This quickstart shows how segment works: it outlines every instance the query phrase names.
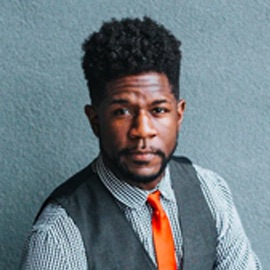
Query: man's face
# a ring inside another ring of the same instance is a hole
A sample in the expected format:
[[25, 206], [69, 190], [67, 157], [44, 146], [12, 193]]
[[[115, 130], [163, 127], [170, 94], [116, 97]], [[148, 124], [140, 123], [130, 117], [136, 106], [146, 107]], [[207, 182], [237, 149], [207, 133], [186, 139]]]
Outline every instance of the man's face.
[[99, 139], [101, 151], [103, 155], [106, 165], [121, 179], [144, 189], [148, 189], [152, 188], [160, 181], [165, 167], [175, 149], [177, 142], [177, 136], [181, 123], [185, 106], [185, 100], [177, 101], [172, 92], [167, 76], [157, 73], [150, 72], [138, 75], [127, 76], [114, 81], [108, 84], [106, 95], [97, 109], [90, 106], [86, 106], [86, 113], [90, 121], [94, 132]]

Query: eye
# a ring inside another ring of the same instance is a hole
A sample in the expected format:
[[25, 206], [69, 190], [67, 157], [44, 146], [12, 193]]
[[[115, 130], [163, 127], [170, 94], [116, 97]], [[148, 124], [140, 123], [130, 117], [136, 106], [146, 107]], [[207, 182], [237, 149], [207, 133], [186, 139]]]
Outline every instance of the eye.
[[167, 108], [163, 107], [156, 107], [152, 109], [152, 113], [155, 114], [163, 114], [169, 111]]
[[115, 109], [113, 112], [114, 115], [116, 116], [120, 116], [129, 115], [130, 113], [129, 109], [125, 108], [117, 108], [119, 109]]

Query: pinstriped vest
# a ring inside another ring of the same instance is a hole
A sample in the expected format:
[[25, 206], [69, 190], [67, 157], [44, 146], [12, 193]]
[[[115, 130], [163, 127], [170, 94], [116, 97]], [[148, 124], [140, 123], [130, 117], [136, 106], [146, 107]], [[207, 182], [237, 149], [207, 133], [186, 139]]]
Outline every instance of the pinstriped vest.
[[[63, 207], [79, 229], [81, 233], [87, 255], [88, 269], [103, 270], [153, 270], [157, 268], [153, 263], [121, 210], [116, 203], [114, 198], [102, 183], [97, 175], [91, 169], [91, 165], [89, 165], [55, 190], [50, 196], [44, 204], [42, 208], [46, 206], [49, 202], [56, 201]], [[183, 252], [182, 265], [181, 269], [186, 270], [209, 270], [214, 269], [217, 235], [214, 221], [208, 206], [202, 193], [199, 182], [195, 170], [187, 158], [174, 157], [170, 162], [170, 173], [179, 211], [179, 221], [183, 237]]]

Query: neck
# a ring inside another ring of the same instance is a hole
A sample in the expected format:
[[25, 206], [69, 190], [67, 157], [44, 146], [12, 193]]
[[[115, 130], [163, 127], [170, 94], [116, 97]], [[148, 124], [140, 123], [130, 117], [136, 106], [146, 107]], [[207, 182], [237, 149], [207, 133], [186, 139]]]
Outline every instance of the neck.
[[119, 177], [120, 180], [124, 181], [129, 184], [133, 186], [137, 187], [143, 190], [151, 190], [155, 189], [162, 179], [164, 175], [164, 173], [162, 173], [159, 177], [152, 181], [147, 183], [140, 182], [140, 183], [138, 182], [127, 179], [126, 179]]

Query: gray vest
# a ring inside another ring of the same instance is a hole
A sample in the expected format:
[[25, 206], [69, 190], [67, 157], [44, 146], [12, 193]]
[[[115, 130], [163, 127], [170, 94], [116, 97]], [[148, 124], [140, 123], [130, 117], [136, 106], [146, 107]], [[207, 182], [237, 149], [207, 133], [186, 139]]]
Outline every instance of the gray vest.
[[[151, 260], [131, 226], [118, 206], [114, 198], [102, 183], [97, 175], [91, 170], [91, 166], [89, 165], [55, 190], [47, 200], [43, 206], [50, 202], [55, 201], [62, 205], [79, 229], [81, 233], [87, 255], [88, 269], [103, 270], [154, 270], [156, 267]], [[181, 227], [183, 238], [183, 256], [181, 265], [183, 270], [209, 270], [214, 269], [217, 235], [214, 221], [201, 190], [199, 181], [198, 181], [195, 170], [188, 159], [174, 157], [170, 163], [170, 172], [179, 210], [179, 222]]]

